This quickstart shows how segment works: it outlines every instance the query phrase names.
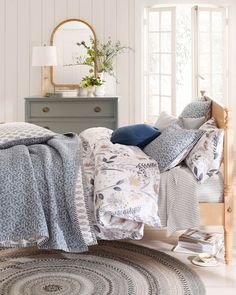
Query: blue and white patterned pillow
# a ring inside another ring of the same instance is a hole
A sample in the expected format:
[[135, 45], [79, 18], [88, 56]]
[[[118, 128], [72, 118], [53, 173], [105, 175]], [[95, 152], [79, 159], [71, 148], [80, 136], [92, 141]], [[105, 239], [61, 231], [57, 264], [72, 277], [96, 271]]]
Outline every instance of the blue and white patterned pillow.
[[180, 116], [180, 117], [187, 118], [193, 118], [208, 117], [210, 116], [211, 108], [211, 101], [209, 100], [197, 100], [195, 101], [190, 103], [185, 107]]
[[27, 145], [45, 142], [47, 140], [51, 138], [55, 135], [55, 133], [51, 131], [36, 125], [28, 123], [22, 122], [12, 122], [10, 123], [1, 124], [0, 127], [0, 149], [8, 148], [15, 145], [15, 144], [19, 145], [20, 144]]
[[144, 148], [144, 152], [158, 162], [159, 169], [161, 173], [174, 167], [180, 163], [187, 155], [190, 151], [194, 145], [204, 133], [206, 131], [200, 130], [190, 130], [182, 129], [178, 124], [174, 124], [169, 127], [163, 131], [163, 132], [159, 137], [155, 139]]

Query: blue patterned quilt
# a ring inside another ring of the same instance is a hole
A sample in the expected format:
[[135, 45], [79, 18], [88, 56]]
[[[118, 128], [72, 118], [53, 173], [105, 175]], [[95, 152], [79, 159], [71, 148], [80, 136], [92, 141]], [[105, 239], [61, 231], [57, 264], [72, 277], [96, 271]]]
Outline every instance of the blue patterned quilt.
[[[15, 145], [10, 148], [0, 150], [0, 246], [7, 247], [13, 247], [28, 246], [37, 244], [39, 248], [50, 249], [60, 249], [66, 251], [86, 251], [88, 243], [88, 235], [89, 225], [85, 237], [81, 228], [85, 223], [89, 224], [87, 212], [83, 212], [81, 220], [78, 216], [78, 201], [76, 205], [76, 196], [75, 192], [78, 179], [78, 173], [80, 173], [80, 157], [79, 153], [78, 136], [71, 134], [66, 136], [62, 135], [57, 135], [43, 144], [36, 144], [28, 146], [24, 145]], [[82, 183], [80, 183], [80, 191], [84, 191], [84, 197], [79, 203], [86, 209], [86, 193]], [[90, 234], [91, 239], [89, 244], [95, 244], [96, 240], [92, 231]]]

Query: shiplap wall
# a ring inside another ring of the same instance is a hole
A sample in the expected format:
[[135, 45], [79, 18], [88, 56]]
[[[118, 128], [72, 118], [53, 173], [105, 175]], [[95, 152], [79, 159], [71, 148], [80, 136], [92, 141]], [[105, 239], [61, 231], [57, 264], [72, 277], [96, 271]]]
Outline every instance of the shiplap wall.
[[[123, 45], [127, 45], [134, 49], [135, 44], [134, 35], [134, 12], [135, 0], [0, 0], [0, 121], [19, 121], [24, 120], [24, 97], [30, 95], [36, 95], [41, 93], [41, 72], [40, 68], [31, 66], [31, 61], [32, 47], [38, 45], [49, 44], [50, 35], [54, 27], [60, 22], [65, 19], [72, 18], [79, 18], [86, 21], [91, 24], [94, 29], [99, 40], [106, 41], [110, 36], [114, 41], [120, 40]], [[108, 78], [107, 85], [107, 94], [116, 94], [120, 95], [120, 125], [132, 123], [134, 119], [134, 110], [133, 105], [134, 101], [134, 51], [129, 51], [117, 57], [116, 64], [116, 72], [118, 84], [112, 78]]]

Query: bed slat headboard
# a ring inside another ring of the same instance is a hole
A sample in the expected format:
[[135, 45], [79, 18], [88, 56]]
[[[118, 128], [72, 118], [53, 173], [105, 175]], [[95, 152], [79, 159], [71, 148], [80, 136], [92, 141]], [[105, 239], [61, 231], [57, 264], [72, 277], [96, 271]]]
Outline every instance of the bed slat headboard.
[[233, 136], [231, 118], [231, 111], [218, 102], [211, 98], [205, 96], [206, 101], [207, 100], [211, 100], [212, 102], [212, 117], [214, 117], [217, 123], [218, 127], [224, 129], [224, 153], [223, 157], [224, 171], [224, 178], [225, 192], [230, 189], [229, 186], [232, 186], [233, 174]]
[[[224, 183], [224, 188], [223, 213], [224, 213], [223, 220], [224, 233], [225, 245], [225, 259], [227, 264], [232, 260], [233, 238], [234, 210], [233, 182], [233, 165], [234, 161], [233, 156], [233, 134], [231, 114], [230, 110], [214, 100], [208, 97], [204, 96], [208, 100], [212, 100], [212, 115], [215, 119], [219, 128], [224, 128], [224, 144], [223, 161]], [[213, 209], [213, 212], [207, 212], [212, 215], [217, 214]]]
[[222, 105], [211, 99], [212, 101], [212, 115], [215, 119], [219, 128], [221, 128], [225, 129], [226, 126], [228, 122], [227, 118], [228, 116], [226, 110]]
[[224, 151], [223, 155], [224, 187], [224, 204], [225, 220], [224, 222], [225, 232], [231, 232], [233, 227], [233, 215], [234, 209], [233, 211], [234, 206], [233, 191], [233, 171], [234, 167], [233, 166], [234, 162], [233, 155], [233, 134], [231, 114], [230, 110], [214, 100], [208, 97], [204, 98], [212, 101], [212, 117], [214, 117], [217, 123], [219, 128], [224, 128]]

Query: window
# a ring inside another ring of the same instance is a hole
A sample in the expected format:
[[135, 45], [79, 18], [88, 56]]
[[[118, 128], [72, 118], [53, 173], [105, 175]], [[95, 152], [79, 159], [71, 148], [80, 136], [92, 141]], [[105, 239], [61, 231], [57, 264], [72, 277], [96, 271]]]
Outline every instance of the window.
[[153, 7], [145, 9], [144, 18], [144, 68], [143, 85], [145, 101], [145, 120], [150, 123], [154, 122], [161, 111], [166, 111], [175, 115], [179, 114], [184, 105], [191, 101], [193, 97], [199, 96], [200, 90], [205, 90], [208, 94], [219, 100], [226, 96], [226, 88], [226, 36], [225, 8], [207, 8], [184, 6], [177, 6], [175, 7]]
[[145, 24], [146, 28], [145, 44], [149, 44], [145, 48], [146, 61], [144, 67], [144, 79], [146, 103], [145, 105], [146, 113], [148, 116], [148, 121], [154, 121], [156, 118], [159, 112], [164, 110], [171, 113], [175, 112], [175, 90], [174, 92], [175, 81], [175, 8], [155, 8], [147, 10], [147, 20]]
[[205, 90], [209, 95], [222, 102], [224, 97], [227, 95], [226, 65], [227, 64], [226, 55], [226, 23], [225, 8], [207, 8], [195, 7], [193, 13], [196, 24], [195, 36], [195, 40], [197, 51], [195, 58], [195, 65], [194, 72], [195, 70], [196, 88], [198, 94], [201, 90]]

